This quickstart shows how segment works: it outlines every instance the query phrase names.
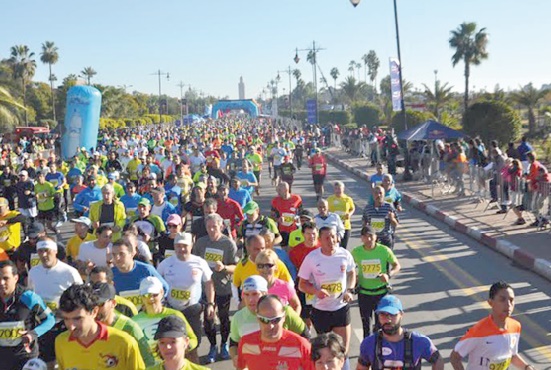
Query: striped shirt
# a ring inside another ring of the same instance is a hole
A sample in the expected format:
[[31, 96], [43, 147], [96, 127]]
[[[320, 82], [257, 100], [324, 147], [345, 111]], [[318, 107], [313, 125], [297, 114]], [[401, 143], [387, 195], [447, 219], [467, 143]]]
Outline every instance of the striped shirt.
[[398, 220], [398, 216], [395, 209], [393, 205], [385, 202], [379, 207], [375, 207], [375, 205], [368, 205], [364, 208], [362, 218], [362, 222], [373, 227], [377, 233], [378, 237], [385, 237], [394, 234], [394, 228], [388, 216], [389, 212], [394, 213], [397, 220]]

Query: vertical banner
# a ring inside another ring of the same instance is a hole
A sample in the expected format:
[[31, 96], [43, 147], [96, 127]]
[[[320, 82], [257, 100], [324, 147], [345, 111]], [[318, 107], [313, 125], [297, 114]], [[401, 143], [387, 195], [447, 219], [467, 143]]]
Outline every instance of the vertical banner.
[[390, 73], [391, 91], [391, 97], [392, 101], [393, 111], [402, 111], [402, 102], [401, 104], [402, 98], [401, 94], [400, 73], [400, 64], [398, 59], [394, 58], [389, 58]]
[[316, 124], [317, 118], [317, 101], [314, 99], [310, 99], [306, 101], [306, 106], [308, 123], [312, 124]]

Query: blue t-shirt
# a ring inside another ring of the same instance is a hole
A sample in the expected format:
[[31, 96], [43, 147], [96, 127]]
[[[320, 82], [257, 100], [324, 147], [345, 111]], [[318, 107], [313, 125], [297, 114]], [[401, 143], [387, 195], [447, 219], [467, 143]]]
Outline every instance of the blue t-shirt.
[[120, 199], [120, 200], [123, 204], [125, 207], [126, 212], [129, 217], [135, 215], [137, 210], [138, 204], [142, 197], [139, 194], [135, 193], [133, 195], [127, 194], [123, 195]]
[[59, 190], [61, 185], [63, 182], [65, 178], [63, 174], [61, 172], [57, 172], [53, 173], [49, 172], [45, 177], [45, 180], [51, 183], [55, 188], [55, 190]]
[[249, 203], [252, 199], [251, 194], [246, 190], [242, 188], [236, 190], [232, 187], [229, 191], [228, 196], [231, 199], [237, 202], [241, 206], [242, 210], [248, 202]]
[[[383, 364], [385, 367], [396, 368], [402, 368], [404, 365], [403, 361], [405, 340], [402, 340], [398, 342], [389, 342], [383, 338], [382, 345], [382, 350]], [[427, 362], [437, 349], [428, 337], [418, 333], [412, 332], [411, 334], [413, 342], [412, 350], [413, 354], [413, 364], [416, 365], [424, 358]], [[362, 365], [367, 366], [375, 363], [375, 348], [377, 335], [376, 333], [369, 336], [363, 340], [360, 346], [360, 354], [358, 360]]]
[[[257, 183], [257, 179], [253, 172], [249, 172], [245, 173], [243, 171], [239, 171], [236, 175], [237, 178], [241, 180], [247, 180], [252, 183]], [[254, 186], [244, 186], [243, 184], [240, 186], [246, 190], [252, 195], [254, 190]]]
[[118, 293], [128, 291], [139, 290], [140, 282], [145, 278], [151, 276], [157, 277], [161, 282], [163, 286], [165, 297], [169, 291], [169, 286], [162, 276], [157, 271], [152, 265], [138, 261], [134, 261], [135, 264], [133, 269], [127, 273], [121, 273], [117, 267], [113, 267], [113, 280], [116, 292]]

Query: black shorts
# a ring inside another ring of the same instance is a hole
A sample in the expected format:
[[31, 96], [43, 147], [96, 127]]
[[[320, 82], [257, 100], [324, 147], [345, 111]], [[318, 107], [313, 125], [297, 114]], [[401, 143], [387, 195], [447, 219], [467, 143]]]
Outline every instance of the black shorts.
[[63, 321], [59, 321], [61, 322], [56, 323], [53, 328], [38, 338], [39, 350], [39, 357], [46, 362], [50, 362], [55, 361], [55, 340], [58, 335], [67, 330], [65, 326]]
[[38, 210], [38, 219], [42, 220], [46, 220], [50, 221], [54, 220], [55, 216], [56, 216], [56, 212], [55, 208], [53, 209], [44, 211]]
[[331, 331], [336, 327], [344, 327], [350, 324], [351, 320], [349, 308], [351, 306], [349, 304], [336, 311], [325, 311], [312, 308], [311, 317], [313, 324], [315, 329], [318, 334], [323, 333], [327, 333]]
[[[313, 308], [311, 304], [306, 304], [306, 295], [302, 291], [298, 291], [297, 294], [299, 298], [302, 308], [300, 316], [303, 319], [310, 319], [311, 317], [312, 310]], [[299, 286], [297, 281], [295, 286]]]
[[281, 165], [275, 165], [273, 166], [274, 172], [274, 178], [278, 178], [276, 177], [280, 176], [280, 171]]
[[323, 185], [326, 176], [325, 175], [313, 174], [313, 181], [314, 185]]
[[282, 238], [282, 240], [280, 244], [283, 247], [285, 247], [289, 245], [289, 239], [290, 233], [281, 231], [280, 234]]
[[187, 320], [194, 332], [197, 337], [198, 341], [198, 348], [201, 343], [202, 331], [202, 324], [201, 319], [203, 311], [203, 305], [200, 303], [196, 303], [198, 304], [191, 305], [187, 307], [181, 311]]

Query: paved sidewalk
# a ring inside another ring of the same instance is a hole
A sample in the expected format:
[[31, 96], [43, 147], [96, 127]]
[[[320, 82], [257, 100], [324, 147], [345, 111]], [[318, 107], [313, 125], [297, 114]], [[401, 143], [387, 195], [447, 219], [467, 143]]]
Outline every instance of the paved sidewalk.
[[[479, 203], [473, 198], [467, 197], [459, 197], [454, 194], [446, 195], [442, 194], [442, 190], [437, 188], [431, 191], [431, 185], [418, 181], [413, 181], [405, 183], [398, 182], [397, 189], [401, 191], [405, 202], [439, 220], [444, 222], [457, 231], [470, 236], [485, 245], [505, 255], [516, 263], [535, 272], [551, 281], [551, 234], [548, 229], [541, 231], [533, 227], [512, 225], [517, 220], [512, 211], [505, 215], [496, 214], [497, 209], [487, 208], [487, 203]], [[330, 148], [324, 152], [329, 160], [343, 167], [364, 179], [375, 173], [374, 167], [368, 166], [368, 159], [355, 157], [335, 148]], [[530, 222], [534, 220], [526, 219]]]

